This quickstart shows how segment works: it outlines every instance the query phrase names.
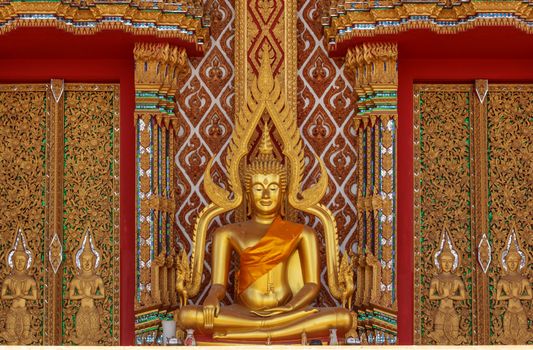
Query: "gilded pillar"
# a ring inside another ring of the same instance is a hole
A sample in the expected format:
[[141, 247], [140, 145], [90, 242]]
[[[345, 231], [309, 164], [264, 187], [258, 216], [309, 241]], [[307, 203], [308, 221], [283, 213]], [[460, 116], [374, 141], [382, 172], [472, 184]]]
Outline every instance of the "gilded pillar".
[[357, 195], [358, 220], [357, 235], [359, 243], [358, 260], [358, 287], [354, 304], [359, 310], [359, 319], [368, 321], [359, 323], [369, 330], [382, 330], [389, 333], [396, 333], [397, 287], [395, 272], [396, 268], [396, 132], [398, 114], [397, 107], [397, 45], [393, 43], [365, 43], [349, 50], [345, 61], [350, 73], [355, 76], [355, 91], [357, 99], [357, 112], [355, 117], [356, 141], [359, 158], [357, 177], [358, 190]]
[[136, 333], [142, 333], [153, 330], [157, 330], [161, 315], [165, 315], [177, 306], [174, 277], [175, 273], [175, 250], [173, 244], [175, 240], [174, 217], [175, 210], [174, 157], [176, 150], [175, 134], [178, 126], [175, 111], [176, 106], [175, 97], [179, 80], [188, 70], [186, 50], [167, 44], [137, 43], [134, 50], [136, 107], [135, 112], [136, 134], [136, 202], [137, 217], [136, 228], [136, 295], [135, 299], [136, 321]]

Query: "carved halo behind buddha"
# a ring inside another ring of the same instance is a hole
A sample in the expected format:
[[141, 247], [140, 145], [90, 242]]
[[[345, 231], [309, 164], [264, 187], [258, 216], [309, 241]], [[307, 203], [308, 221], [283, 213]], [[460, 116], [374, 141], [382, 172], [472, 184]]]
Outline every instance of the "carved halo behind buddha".
[[[312, 337], [327, 337], [330, 329], [337, 329], [342, 336], [351, 329], [352, 317], [348, 308], [320, 308], [311, 306], [320, 289], [319, 264], [320, 259], [315, 231], [310, 227], [284, 220], [283, 203], [288, 202], [295, 210], [302, 210], [319, 218], [323, 224], [326, 241], [328, 282], [332, 295], [338, 299], [347, 298], [346, 288], [338, 282], [354, 275], [339, 277], [338, 250], [334, 218], [330, 211], [318, 203], [327, 189], [327, 176], [323, 162], [318, 160], [321, 167], [321, 177], [315, 185], [301, 193], [300, 186], [303, 169], [303, 151], [294, 115], [286, 108], [279, 83], [272, 75], [269, 59], [263, 54], [260, 72], [253, 85], [247, 107], [239, 112], [227, 159], [228, 177], [232, 194], [214, 184], [210, 176], [211, 161], [205, 173], [204, 186], [207, 194], [213, 202], [200, 213], [195, 230], [191, 267], [181, 267], [185, 271], [190, 271], [190, 275], [181, 274], [176, 284], [180, 295], [193, 296], [198, 292], [203, 268], [203, 256], [207, 227], [214, 217], [237, 207], [247, 198], [249, 220], [220, 227], [213, 234], [212, 278], [210, 291], [201, 306], [184, 306], [178, 312], [181, 327], [194, 329], [218, 339], [257, 341], [299, 339], [303, 332]], [[237, 278], [237, 294], [234, 305], [224, 306], [220, 304], [226, 293], [229, 265], [233, 251], [240, 256], [240, 265]], [[246, 163], [250, 140], [256, 127], [263, 119], [265, 123], [257, 156]], [[274, 156], [267, 116], [283, 143], [284, 164]], [[241, 161], [245, 163], [244, 190], [239, 175]]]

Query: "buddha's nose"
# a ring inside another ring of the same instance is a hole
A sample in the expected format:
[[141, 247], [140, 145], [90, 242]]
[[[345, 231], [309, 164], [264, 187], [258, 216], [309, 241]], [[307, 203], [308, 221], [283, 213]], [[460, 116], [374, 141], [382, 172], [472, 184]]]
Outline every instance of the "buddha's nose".
[[264, 189], [262, 194], [262, 198], [265, 199], [266, 199], [270, 198], [269, 193], [268, 187], [267, 189]]

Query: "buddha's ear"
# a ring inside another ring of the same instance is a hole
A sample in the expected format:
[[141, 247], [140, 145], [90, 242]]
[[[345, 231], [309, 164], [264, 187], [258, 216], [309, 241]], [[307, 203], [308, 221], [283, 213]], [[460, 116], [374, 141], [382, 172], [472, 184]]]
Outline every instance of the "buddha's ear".
[[284, 195], [284, 191], [281, 191], [282, 194], [281, 199], [282, 197], [280, 208], [280, 216], [284, 219], [285, 219], [286, 213], [286, 199]]
[[252, 211], [251, 202], [252, 200], [250, 195], [248, 191], [247, 191], [245, 195], [246, 203], [246, 216], [249, 217], [252, 215]]

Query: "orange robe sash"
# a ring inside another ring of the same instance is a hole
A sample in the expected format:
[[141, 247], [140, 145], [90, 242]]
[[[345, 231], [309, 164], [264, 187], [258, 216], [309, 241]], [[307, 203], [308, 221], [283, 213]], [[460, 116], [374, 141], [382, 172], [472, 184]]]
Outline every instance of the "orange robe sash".
[[303, 230], [304, 225], [282, 220], [279, 216], [273, 222], [263, 237], [254, 246], [247, 248], [241, 253], [240, 260], [240, 268], [238, 280], [238, 294], [244, 292], [252, 283], [289, 257], [293, 251], [298, 241], [297, 240]]

